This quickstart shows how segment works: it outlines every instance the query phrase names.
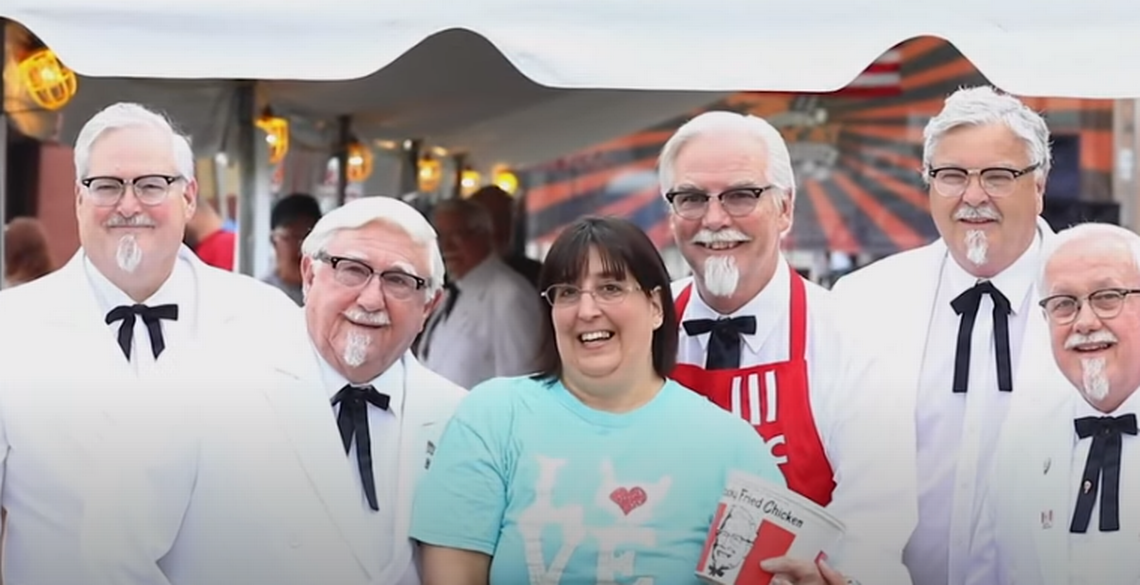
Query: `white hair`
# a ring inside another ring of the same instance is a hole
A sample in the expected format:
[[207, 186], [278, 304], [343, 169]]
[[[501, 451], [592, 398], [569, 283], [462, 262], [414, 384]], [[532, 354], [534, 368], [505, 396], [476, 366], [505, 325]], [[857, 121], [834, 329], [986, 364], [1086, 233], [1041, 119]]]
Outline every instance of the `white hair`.
[[1115, 240], [1126, 245], [1130, 251], [1134, 265], [1140, 271], [1140, 236], [1132, 231], [1122, 227], [1105, 223], [1090, 222], [1076, 225], [1061, 231], [1043, 242], [1037, 282], [1038, 288], [1038, 295], [1043, 298], [1051, 294], [1046, 276], [1046, 269], [1050, 261], [1058, 252], [1062, 248], [1071, 243], [1092, 241], [1103, 242], [1109, 240]]
[[453, 212], [463, 217], [467, 228], [479, 234], [490, 235], [494, 233], [494, 226], [492, 217], [488, 208], [470, 199], [445, 199], [437, 204], [432, 213]]
[[383, 196], [371, 196], [359, 198], [329, 212], [318, 221], [302, 244], [302, 255], [312, 258], [327, 252], [327, 246], [336, 233], [343, 230], [356, 230], [373, 223], [381, 223], [398, 228], [424, 249], [431, 271], [428, 276], [427, 299], [431, 298], [441, 290], [445, 276], [445, 270], [436, 232], [426, 218], [413, 207], [396, 198]]
[[767, 151], [766, 180], [782, 192], [789, 201], [794, 201], [796, 185], [789, 151], [787, 145], [779, 131], [767, 121], [755, 116], [726, 111], [709, 111], [695, 117], [680, 127], [663, 146], [658, 162], [658, 177], [662, 196], [674, 187], [674, 166], [681, 149], [693, 138], [715, 133], [741, 133], [755, 138], [763, 143]]
[[149, 127], [158, 129], [169, 134], [172, 142], [172, 152], [178, 172], [186, 179], [195, 179], [195, 162], [190, 140], [185, 136], [177, 132], [168, 118], [139, 104], [122, 102], [107, 107], [96, 114], [85, 124], [78, 134], [74, 150], [74, 162], [77, 179], [82, 179], [87, 176], [91, 150], [99, 137], [108, 131], [128, 128]]
[[939, 142], [947, 133], [962, 127], [1004, 124], [1025, 144], [1030, 163], [1040, 165], [1034, 174], [1040, 184], [1047, 177], [1052, 165], [1049, 129], [1043, 117], [1013, 96], [999, 92], [991, 86], [981, 86], [960, 89], [947, 97], [940, 113], [930, 119], [924, 129], [923, 180], [929, 182], [928, 172], [932, 165], [932, 157]]

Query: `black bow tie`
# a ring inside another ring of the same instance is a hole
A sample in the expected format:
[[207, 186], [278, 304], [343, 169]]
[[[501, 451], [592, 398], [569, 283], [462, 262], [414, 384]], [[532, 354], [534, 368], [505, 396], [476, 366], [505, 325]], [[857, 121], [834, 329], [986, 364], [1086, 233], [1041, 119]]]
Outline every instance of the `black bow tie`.
[[372, 466], [371, 441], [367, 412], [367, 405], [371, 404], [382, 410], [389, 410], [390, 397], [377, 391], [373, 386], [359, 386], [345, 385], [332, 399], [332, 406], [340, 405], [337, 422], [346, 455], [349, 451], [355, 437], [357, 448], [357, 460], [365, 494], [372, 510], [379, 510]]
[[977, 315], [983, 295], [990, 295], [993, 302], [993, 332], [999, 391], [1012, 392], [1012, 375], [1009, 333], [1009, 316], [1011, 312], [1011, 305], [1007, 297], [989, 281], [982, 281], [955, 298], [950, 305], [960, 317], [956, 351], [953, 385], [953, 393], [963, 393], [968, 390], [972, 335]]
[[696, 319], [684, 321], [682, 325], [688, 335], [695, 336], [711, 332], [706, 360], [705, 370], [735, 369], [740, 367], [741, 346], [742, 342], [741, 335], [748, 335], [755, 334], [757, 327], [756, 318], [752, 316], [739, 316], [733, 318], [709, 319]]
[[151, 307], [141, 304], [116, 306], [105, 316], [105, 321], [108, 325], [121, 320], [117, 339], [126, 359], [130, 360], [134, 328], [136, 321], [136, 315], [141, 317], [147, 328], [151, 342], [153, 356], [157, 359], [165, 348], [165, 344], [160, 319], [177, 320], [179, 315], [179, 307], [175, 304], [162, 305]]
[[1087, 531], [1097, 494], [1100, 493], [1100, 510], [1099, 527], [1101, 532], [1119, 531], [1119, 485], [1123, 434], [1138, 435], [1137, 417], [1134, 413], [1115, 417], [1085, 417], [1074, 420], [1074, 426], [1079, 439], [1093, 438], [1086, 463], [1069, 532], [1083, 533]]

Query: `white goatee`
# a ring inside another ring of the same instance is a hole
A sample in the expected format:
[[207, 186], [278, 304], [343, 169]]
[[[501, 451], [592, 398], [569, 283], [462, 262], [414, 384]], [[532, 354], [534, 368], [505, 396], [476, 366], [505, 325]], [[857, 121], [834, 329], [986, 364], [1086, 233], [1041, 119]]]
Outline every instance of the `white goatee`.
[[1081, 359], [1082, 366], [1083, 390], [1085, 394], [1090, 400], [1098, 402], [1104, 399], [1109, 394], [1109, 382], [1106, 372], [1106, 359], [1102, 357], [1098, 358]]
[[372, 340], [371, 337], [364, 334], [358, 331], [349, 331], [346, 335], [346, 342], [342, 356], [344, 363], [350, 367], [358, 367], [362, 365], [366, 358], [367, 350]]
[[733, 256], [714, 256], [706, 259], [704, 263], [703, 280], [705, 287], [709, 294], [718, 297], [729, 297], [735, 292], [739, 283], [740, 273]]
[[132, 234], [128, 234], [123, 236], [119, 241], [116, 253], [116, 261], [118, 266], [123, 272], [132, 273], [138, 268], [143, 258], [143, 252], [137, 240], [136, 236]]

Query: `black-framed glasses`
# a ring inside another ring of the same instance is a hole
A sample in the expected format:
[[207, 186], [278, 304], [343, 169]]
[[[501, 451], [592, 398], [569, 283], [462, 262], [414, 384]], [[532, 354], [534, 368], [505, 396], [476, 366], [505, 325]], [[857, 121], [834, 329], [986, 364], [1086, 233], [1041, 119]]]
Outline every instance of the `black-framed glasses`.
[[1021, 177], [1040, 168], [1040, 163], [1036, 163], [1020, 169], [1014, 169], [1003, 167], [991, 167], [970, 170], [954, 166], [946, 166], [928, 169], [927, 173], [937, 193], [943, 197], [952, 198], [961, 197], [965, 192], [972, 178], [976, 175], [982, 188], [990, 197], [999, 198], [1009, 196], [1015, 189], [1016, 183]]
[[576, 305], [580, 302], [584, 295], [591, 295], [597, 303], [611, 305], [620, 303], [633, 291], [639, 290], [639, 287], [633, 284], [618, 282], [601, 283], [591, 290], [568, 284], [557, 284], [549, 287], [540, 294], [553, 307], [564, 307]]
[[1114, 288], [1096, 290], [1083, 298], [1070, 295], [1054, 295], [1041, 300], [1039, 304], [1045, 312], [1050, 321], [1058, 325], [1065, 325], [1074, 321], [1079, 314], [1083, 304], [1087, 302], [1097, 317], [1102, 320], [1108, 320], [1114, 318], [1120, 314], [1129, 295], [1140, 294], [1140, 289]]
[[774, 186], [770, 185], [762, 187], [742, 187], [726, 190], [714, 196], [706, 192], [693, 189], [683, 189], [669, 192], [664, 196], [677, 215], [685, 219], [693, 220], [702, 218], [708, 211], [711, 199], [716, 198], [727, 214], [734, 217], [740, 217], [748, 215], [757, 207], [760, 197]]
[[125, 179], [107, 176], [100, 176], [84, 178], [80, 182], [87, 190], [94, 205], [102, 207], [110, 207], [118, 204], [125, 192], [128, 185], [132, 188], [136, 198], [144, 205], [153, 206], [163, 203], [166, 199], [170, 191], [170, 185], [184, 178], [180, 176], [155, 174], [139, 176], [132, 179]]
[[339, 284], [351, 288], [361, 288], [371, 281], [373, 277], [379, 275], [382, 291], [394, 298], [401, 300], [408, 299], [418, 291], [423, 290], [427, 284], [427, 279], [399, 270], [376, 271], [370, 266], [362, 261], [350, 258], [320, 254], [315, 258], [330, 265], [334, 272], [334, 278]]

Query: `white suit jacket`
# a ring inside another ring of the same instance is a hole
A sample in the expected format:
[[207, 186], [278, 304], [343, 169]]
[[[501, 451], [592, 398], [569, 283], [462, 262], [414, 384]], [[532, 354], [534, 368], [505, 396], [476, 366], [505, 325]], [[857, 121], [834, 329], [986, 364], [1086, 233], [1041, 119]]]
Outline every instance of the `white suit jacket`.
[[[54, 273], [30, 283], [0, 293], [0, 471], [3, 506], [8, 512], [3, 575], [8, 584], [36, 584], [83, 583], [79, 553], [79, 529], [85, 472], [125, 408], [131, 409], [135, 399], [164, 389], [139, 386], [89, 285], [81, 249], [67, 264]], [[200, 364], [197, 345], [218, 338], [248, 339], [269, 334], [264, 325], [295, 307], [283, 293], [254, 279], [208, 267], [183, 246], [180, 255], [191, 264], [197, 283], [197, 336], [167, 350], [159, 364], [173, 369]]]
[[975, 530], [971, 550], [971, 571], [967, 585], [1069, 585], [1070, 569], [1069, 527], [1076, 494], [1072, 479], [1073, 443], [1073, 398], [1078, 392], [1054, 365], [1039, 372], [1034, 382], [1037, 393], [1033, 402], [1020, 402], [1018, 410], [1010, 410], [983, 498], [982, 515]]
[[[907, 412], [915, 412], [930, 323], [944, 263], [953, 261], [943, 240], [939, 239], [924, 247], [890, 256], [841, 278], [831, 290], [847, 315], [857, 321], [867, 343], [876, 345], [883, 355], [889, 356], [890, 384], [875, 396], [875, 400], [893, 404]], [[1032, 384], [1020, 382], [1033, 379], [1042, 360], [1040, 356], [1050, 356], [1049, 331], [1043, 312], [1034, 305], [1028, 313], [1017, 371], [1014, 375], [1018, 388], [1012, 395], [1008, 412], [1013, 413], [1020, 401], [1032, 400], [1034, 394]], [[1054, 234], [1046, 222], [1038, 217], [1038, 228], [1043, 244]], [[979, 476], [979, 483], [983, 483], [987, 473], [984, 469]], [[968, 547], [960, 551], [963, 558], [969, 555]], [[951, 571], [956, 566], [951, 555]]]
[[[445, 425], [467, 392], [422, 367], [408, 351], [403, 357], [407, 382], [401, 430], [400, 483], [397, 502], [379, 502], [397, 508], [397, 533], [381, 540], [370, 534], [360, 506], [360, 494], [338, 434], [334, 413], [297, 307], [297, 317], [275, 342], [257, 348], [217, 347], [219, 351], [243, 355], [248, 364], [228, 369], [154, 408], [169, 413], [167, 421], [150, 417], [152, 432], [168, 440], [143, 443], [125, 436], [119, 446], [128, 454], [109, 453], [109, 457], [139, 460], [126, 474], [106, 466], [90, 490], [82, 550], [95, 578], [87, 583], [106, 585], [232, 585], [395, 584], [409, 565], [411, 547], [397, 545], [406, 542], [414, 490]], [[392, 563], [382, 572], [379, 557], [369, 546], [380, 541], [395, 549]]]

